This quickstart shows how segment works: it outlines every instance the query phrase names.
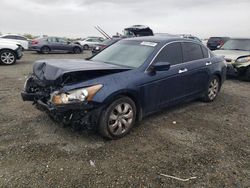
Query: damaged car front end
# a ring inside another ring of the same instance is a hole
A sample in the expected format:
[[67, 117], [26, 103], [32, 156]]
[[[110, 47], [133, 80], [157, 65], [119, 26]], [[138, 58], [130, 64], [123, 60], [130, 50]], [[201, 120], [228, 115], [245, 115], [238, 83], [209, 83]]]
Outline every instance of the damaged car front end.
[[[37, 61], [34, 65], [32, 74], [28, 76], [25, 82], [23, 91], [21, 93], [22, 99], [25, 101], [32, 101], [35, 106], [40, 110], [47, 112], [54, 120], [68, 124], [78, 124], [86, 126], [91, 126], [97, 123], [98, 117], [102, 108], [102, 104], [93, 100], [94, 95], [103, 87], [103, 84], [88, 83], [81, 85], [77, 85], [77, 83], [86, 81], [86, 79], [91, 79], [113, 73], [121, 70], [114, 66], [103, 67], [101, 68], [99, 63], [93, 63], [92, 67], [88, 67], [87, 71], [83, 60], [81, 67], [79, 65], [79, 60], [71, 61], [70, 65], [65, 64], [69, 60], [60, 60], [60, 64], [57, 60], [44, 60], [42, 61]], [[73, 85], [73, 87], [67, 87]]]

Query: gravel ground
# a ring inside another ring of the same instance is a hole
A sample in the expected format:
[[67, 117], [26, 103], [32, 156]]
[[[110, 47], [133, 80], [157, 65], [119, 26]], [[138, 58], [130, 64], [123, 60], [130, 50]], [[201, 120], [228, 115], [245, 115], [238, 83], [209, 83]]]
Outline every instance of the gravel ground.
[[[21, 100], [20, 93], [26, 76], [32, 69], [33, 61], [38, 59], [53, 58], [80, 58], [87, 57], [89, 53], [76, 55], [72, 54], [60, 54], [40, 55], [33, 52], [25, 52], [23, 59], [13, 66], [0, 66], [0, 100], [1, 104], [0, 113], [0, 187], [87, 187], [132, 187], [136, 188], [153, 187], [250, 187], [250, 83], [233, 80], [226, 81], [216, 101], [208, 104], [197, 101], [191, 102], [171, 108], [146, 118], [135, 127], [131, 133], [122, 139], [114, 141], [107, 141], [98, 136], [94, 131], [76, 130], [71, 127], [65, 127], [52, 121], [46, 114], [35, 109], [32, 104]], [[161, 173], [182, 178], [198, 177], [195, 179], [185, 182], [158, 175]]]

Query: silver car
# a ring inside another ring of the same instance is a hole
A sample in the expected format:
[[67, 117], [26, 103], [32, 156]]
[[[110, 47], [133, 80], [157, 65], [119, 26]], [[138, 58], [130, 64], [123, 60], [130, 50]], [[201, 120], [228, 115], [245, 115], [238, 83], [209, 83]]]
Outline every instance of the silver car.
[[219, 50], [214, 51], [215, 54], [220, 56], [224, 56], [224, 57], [227, 62], [227, 75], [231, 76], [235, 76], [241, 79], [241, 80], [250, 81], [250, 39], [240, 38], [232, 38], [226, 42]]
[[77, 41], [74, 43], [81, 45], [85, 51], [86, 50], [87, 50], [91, 48], [91, 49], [95, 47], [97, 45], [98, 45], [104, 41], [105, 40], [101, 37], [88, 37], [88, 38]]

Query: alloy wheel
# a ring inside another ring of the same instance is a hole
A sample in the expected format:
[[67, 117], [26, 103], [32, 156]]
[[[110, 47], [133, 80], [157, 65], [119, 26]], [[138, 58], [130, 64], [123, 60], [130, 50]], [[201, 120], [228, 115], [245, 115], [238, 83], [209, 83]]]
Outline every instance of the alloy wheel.
[[121, 103], [123, 104], [119, 104], [111, 111], [108, 122], [108, 126], [110, 133], [116, 136], [118, 136], [122, 134], [127, 131], [130, 127], [133, 121], [133, 118], [134, 114], [133, 109], [131, 105], [127, 103]]
[[84, 45], [84, 49], [87, 50], [89, 49], [89, 46], [88, 45]]
[[77, 46], [74, 50], [74, 53], [77, 54], [81, 53], [81, 49], [78, 47]]
[[5, 64], [9, 65], [14, 63], [15, 61], [15, 55], [13, 53], [9, 52], [5, 52], [1, 54], [1, 61]]
[[208, 96], [210, 100], [214, 100], [218, 93], [219, 89], [219, 83], [218, 79], [214, 78], [210, 83], [208, 91]]

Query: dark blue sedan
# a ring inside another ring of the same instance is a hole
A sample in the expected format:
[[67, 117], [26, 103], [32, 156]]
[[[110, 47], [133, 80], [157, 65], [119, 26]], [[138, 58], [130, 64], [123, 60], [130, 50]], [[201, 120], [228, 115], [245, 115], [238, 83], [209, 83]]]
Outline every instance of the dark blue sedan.
[[40, 109], [45, 110], [55, 119], [64, 123], [69, 123], [94, 126], [95, 124], [102, 136], [112, 139], [116, 139], [122, 137], [128, 133], [137, 121], [148, 115], [158, 111], [171, 105], [192, 99], [200, 98], [207, 103], [215, 100], [225, 79], [226, 71], [226, 65], [224, 59], [216, 56], [202, 44], [189, 39], [170, 37], [137, 37], [139, 38], [124, 39], [107, 48], [89, 60], [42, 60], [35, 63], [33, 69], [33, 73], [26, 81], [22, 97], [24, 101], [32, 101]]

